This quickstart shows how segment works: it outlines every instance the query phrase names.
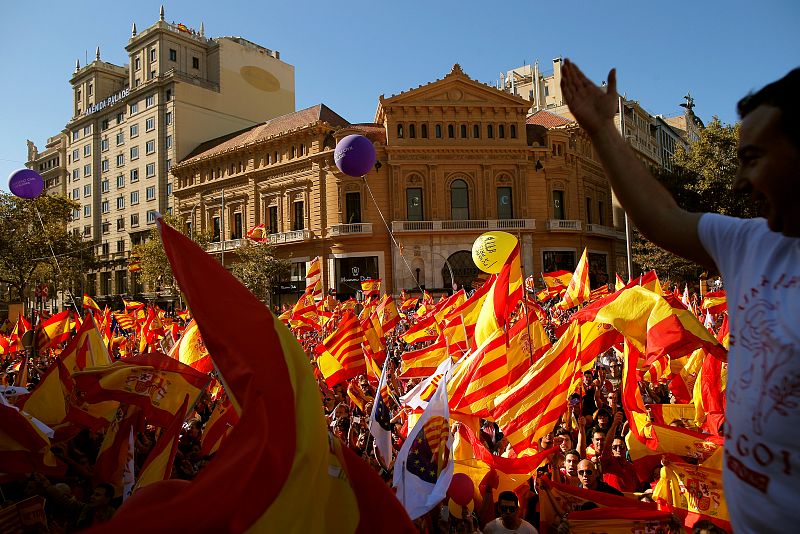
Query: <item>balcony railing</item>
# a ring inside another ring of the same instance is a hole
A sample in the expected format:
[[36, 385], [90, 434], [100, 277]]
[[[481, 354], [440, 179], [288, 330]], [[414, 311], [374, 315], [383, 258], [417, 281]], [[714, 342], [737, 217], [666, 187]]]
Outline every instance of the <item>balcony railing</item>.
[[266, 241], [270, 244], [280, 244], [304, 241], [310, 238], [310, 232], [307, 230], [298, 230], [294, 231], [291, 231], [273, 234], [269, 234]]
[[617, 233], [614, 228], [596, 224], [587, 224], [587, 232], [591, 234], [614, 238], [617, 238]]
[[547, 222], [547, 229], [551, 231], [574, 232], [581, 231], [582, 227], [582, 222], [579, 220], [555, 219], [549, 219]]
[[352, 235], [356, 234], [365, 235], [372, 235], [373, 231], [372, 227], [372, 223], [353, 223], [351, 224], [342, 224], [334, 225], [328, 228], [328, 237], [334, 237]]
[[242, 243], [243, 239], [234, 239], [232, 240], [227, 240], [223, 243], [224, 242], [213, 242], [208, 245], [207, 252], [218, 252], [222, 251], [224, 245], [224, 250], [232, 250], [240, 247]]
[[535, 220], [531, 219], [503, 219], [499, 220], [454, 220], [432, 221], [392, 221], [392, 232], [446, 232], [461, 231], [470, 232], [494, 230], [531, 230], [535, 229]]

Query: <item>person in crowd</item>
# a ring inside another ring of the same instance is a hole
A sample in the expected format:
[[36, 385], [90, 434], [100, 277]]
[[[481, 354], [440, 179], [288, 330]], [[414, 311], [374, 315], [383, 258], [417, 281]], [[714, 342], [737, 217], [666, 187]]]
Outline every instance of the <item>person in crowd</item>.
[[580, 487], [593, 490], [620, 496], [624, 496], [623, 493], [603, 481], [600, 476], [600, 473], [596, 464], [590, 460], [584, 459], [579, 462], [577, 472], [580, 483]]
[[515, 493], [511, 491], [502, 491], [498, 497], [497, 508], [500, 516], [485, 525], [483, 529], [484, 534], [504, 534], [509, 533], [532, 534], [538, 534], [536, 529], [531, 524], [520, 517], [519, 508], [519, 502]]

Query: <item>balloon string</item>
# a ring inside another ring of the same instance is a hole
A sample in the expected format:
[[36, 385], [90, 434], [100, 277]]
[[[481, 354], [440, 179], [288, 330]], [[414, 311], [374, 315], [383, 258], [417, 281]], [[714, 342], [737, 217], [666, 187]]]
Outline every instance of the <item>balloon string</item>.
[[[62, 271], [56, 255], [55, 254], [51, 244], [50, 239], [47, 239], [47, 243], [50, 250], [58, 271], [60, 278], [65, 282], [65, 278]], [[36, 205], [32, 203], [33, 206], [41, 225], [44, 235], [46, 235], [46, 231], [43, 222], [43, 220], [38, 209]], [[70, 299], [75, 310], [76, 314], [80, 315], [80, 312], [74, 300], [74, 296], [73, 291], [69, 290]]]
[[416, 279], [404, 255], [402, 250], [380, 208], [372, 192], [365, 174], [362, 178], [381, 218], [395, 246], [398, 250], [401, 258], [407, 269], [412, 280], [415, 280], [420, 293], [423, 294], [423, 290], [420, 285], [418, 279]]

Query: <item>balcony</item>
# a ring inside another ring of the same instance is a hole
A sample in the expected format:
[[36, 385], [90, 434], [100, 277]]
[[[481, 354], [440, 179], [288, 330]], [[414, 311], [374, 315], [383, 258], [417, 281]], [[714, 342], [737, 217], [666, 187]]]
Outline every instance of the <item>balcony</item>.
[[531, 219], [503, 219], [499, 220], [454, 220], [432, 221], [392, 221], [392, 233], [438, 232], [481, 232], [493, 230], [531, 230], [535, 229], [535, 220]]
[[372, 223], [354, 223], [352, 224], [342, 224], [334, 225], [328, 228], [328, 237], [337, 237], [353, 235], [373, 235]]
[[578, 232], [582, 230], [582, 222], [579, 220], [555, 219], [549, 219], [547, 222], [547, 230], [558, 232]]
[[587, 224], [587, 233], [600, 236], [613, 238], [617, 238], [617, 233], [614, 228], [596, 224]]
[[294, 230], [296, 231], [291, 231], [273, 234], [269, 234], [267, 237], [267, 242], [272, 245], [297, 242], [301, 242], [310, 239], [310, 232], [307, 230]]

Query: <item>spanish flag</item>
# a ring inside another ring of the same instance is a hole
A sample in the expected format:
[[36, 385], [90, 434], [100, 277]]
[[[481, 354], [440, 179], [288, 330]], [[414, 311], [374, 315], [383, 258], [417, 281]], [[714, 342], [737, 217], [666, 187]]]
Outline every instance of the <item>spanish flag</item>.
[[400, 321], [400, 317], [394, 300], [387, 292], [376, 308], [376, 312], [380, 322], [382, 330], [384, 334], [391, 332]]
[[37, 334], [37, 348], [41, 350], [51, 347], [68, 340], [71, 334], [70, 325], [70, 311], [66, 310], [52, 316], [40, 324]]
[[213, 363], [197, 326], [196, 322], [193, 319], [187, 326], [180, 338], [170, 351], [169, 356], [194, 369], [202, 373], [210, 373], [213, 369]]
[[381, 279], [368, 279], [361, 281], [361, 286], [365, 300], [378, 297], [380, 293], [381, 285]]
[[434, 316], [431, 314], [421, 318], [404, 333], [399, 337], [404, 341], [409, 344], [426, 341], [431, 341], [435, 340], [439, 337], [440, 331], [439, 327]]
[[731, 527], [722, 480], [722, 471], [701, 466], [677, 462], [672, 462], [661, 468], [659, 481], [653, 491], [653, 498], [662, 508], [677, 515], [682, 519], [685, 527], [690, 528], [699, 520], [708, 520], [727, 531], [731, 531]]
[[239, 422], [239, 416], [227, 398], [218, 403], [205, 425], [201, 440], [201, 449], [200, 454], [206, 456], [215, 453], [219, 448], [221, 444], [231, 432], [235, 424]]
[[559, 270], [551, 272], [542, 273], [542, 278], [547, 288], [554, 289], [566, 288], [570, 283], [574, 273], [563, 270]]
[[716, 315], [727, 311], [727, 300], [726, 293], [723, 289], [719, 291], [709, 292], [704, 295], [702, 303], [702, 309], [707, 310], [710, 314]]
[[59, 356], [67, 370], [71, 374], [89, 367], [103, 367], [111, 364], [111, 358], [107, 347], [98, 330], [91, 314], [87, 315], [80, 327]]
[[90, 295], [84, 293], [83, 298], [83, 308], [86, 309], [92, 310], [93, 312], [102, 313], [102, 312], [98, 305]]
[[137, 478], [134, 491], [142, 488], [152, 483], [171, 478], [174, 460], [177, 452], [182, 425], [187, 416], [189, 397], [187, 395], [171, 424], [162, 432], [148, 456]]
[[440, 337], [437, 342], [424, 348], [402, 353], [402, 371], [399, 376], [405, 378], [423, 378], [431, 376], [436, 370], [439, 365], [448, 357], [447, 345], [444, 338]]
[[[144, 520], [152, 532], [414, 532], [413, 526], [395, 497], [363, 461], [328, 435], [317, 385], [303, 349], [286, 328], [273, 318], [269, 310], [210, 256], [186, 238], [159, 220], [162, 239], [175, 275], [190, 304], [200, 330], [241, 419], [203, 472], [181, 491], [166, 493], [167, 481], [154, 483], [144, 489], [152, 498], [130, 499], [99, 531], [117, 534], [140, 533]], [[309, 492], [312, 491], [314, 512], [309, 514]]]

